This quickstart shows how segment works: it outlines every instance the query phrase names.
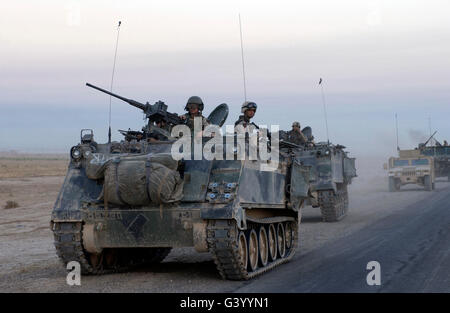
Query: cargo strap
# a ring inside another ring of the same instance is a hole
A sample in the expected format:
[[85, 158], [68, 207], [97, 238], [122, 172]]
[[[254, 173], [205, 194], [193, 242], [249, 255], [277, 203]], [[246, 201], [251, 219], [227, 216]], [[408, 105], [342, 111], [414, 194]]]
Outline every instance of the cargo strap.
[[152, 202], [152, 198], [151, 200], [149, 189], [150, 183], [151, 163], [151, 162], [149, 158], [146, 161], [145, 165], [146, 169], [146, 179], [145, 186], [146, 192], [149, 202]]
[[120, 161], [120, 158], [115, 158], [113, 162], [115, 165], [115, 186], [116, 194], [120, 202], [124, 204], [128, 204], [122, 199], [120, 192], [118, 177], [118, 169]]

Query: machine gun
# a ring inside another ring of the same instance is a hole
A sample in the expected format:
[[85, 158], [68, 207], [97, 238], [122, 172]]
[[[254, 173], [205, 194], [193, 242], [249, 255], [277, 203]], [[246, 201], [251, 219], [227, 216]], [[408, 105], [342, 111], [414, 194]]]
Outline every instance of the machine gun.
[[[425, 143], [420, 143], [419, 145], [419, 149], [425, 148], [428, 143], [434, 136], [437, 132], [436, 130], [428, 139]], [[438, 142], [437, 140], [436, 142]], [[440, 146], [440, 143], [439, 144]]]
[[171, 113], [167, 111], [168, 106], [164, 102], [160, 101], [156, 102], [155, 104], [151, 105], [149, 103], [143, 104], [134, 100], [123, 97], [108, 91], [96, 86], [86, 82], [86, 86], [93, 88], [114, 97], [119, 99], [133, 106], [142, 110], [146, 114], [146, 118], [149, 120], [149, 124], [153, 124], [153, 122], [157, 122], [162, 120], [171, 125], [177, 125], [185, 123], [176, 113]]

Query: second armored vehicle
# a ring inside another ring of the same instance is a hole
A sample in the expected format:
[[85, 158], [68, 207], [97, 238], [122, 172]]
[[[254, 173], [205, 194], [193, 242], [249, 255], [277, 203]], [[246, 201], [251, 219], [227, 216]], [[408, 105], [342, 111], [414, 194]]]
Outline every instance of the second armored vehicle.
[[435, 139], [435, 144], [430, 146], [426, 146], [430, 139], [435, 135], [436, 131], [430, 138], [427, 142], [420, 144], [418, 148], [421, 154], [427, 156], [433, 157], [434, 163], [434, 172], [436, 178], [445, 177], [450, 181], [450, 145], [449, 147], [445, 140], [443, 145]]
[[351, 184], [352, 180], [356, 176], [355, 158], [350, 158], [343, 145], [334, 145], [328, 142], [314, 143], [310, 127], [306, 127], [302, 131], [309, 141], [306, 145], [302, 146], [298, 149], [294, 149], [293, 152], [297, 161], [306, 166], [310, 167], [310, 189], [312, 197], [308, 199], [313, 207], [320, 207], [323, 220], [326, 222], [332, 222], [340, 220], [347, 214], [349, 202], [347, 186]]

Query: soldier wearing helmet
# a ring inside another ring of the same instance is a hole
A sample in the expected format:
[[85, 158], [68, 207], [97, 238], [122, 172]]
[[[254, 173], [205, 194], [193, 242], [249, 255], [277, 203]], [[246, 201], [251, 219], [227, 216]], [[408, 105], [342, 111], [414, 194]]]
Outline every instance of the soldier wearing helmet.
[[258, 129], [259, 129], [259, 126], [249, 120], [254, 117], [257, 107], [257, 106], [255, 102], [247, 101], [242, 104], [241, 111], [243, 113], [235, 123], [235, 127], [239, 125], [242, 125], [245, 129], [248, 125], [252, 125]]
[[296, 121], [297, 122], [293, 122], [291, 131], [287, 132], [287, 141], [298, 145], [302, 145], [306, 144], [308, 140], [306, 136], [302, 133], [300, 123]]
[[181, 119], [185, 120], [186, 125], [193, 131], [194, 129], [194, 118], [199, 116], [202, 120], [202, 131], [208, 124], [209, 126], [209, 121], [202, 114], [202, 113], [204, 106], [203, 102], [201, 98], [197, 96], [193, 96], [188, 99], [188, 100], [185, 107], [185, 110], [189, 112], [181, 116]]

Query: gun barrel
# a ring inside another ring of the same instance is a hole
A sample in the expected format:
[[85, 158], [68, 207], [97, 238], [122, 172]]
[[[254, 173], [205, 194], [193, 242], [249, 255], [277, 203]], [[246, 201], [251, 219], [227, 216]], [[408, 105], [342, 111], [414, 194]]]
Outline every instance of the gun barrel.
[[146, 105], [143, 104], [131, 99], [128, 99], [124, 97], [118, 95], [96, 86], [89, 83], [86, 83], [86, 86], [93, 88], [109, 95], [119, 99], [130, 104], [131, 105], [140, 109], [144, 111], [146, 110]]
[[424, 144], [425, 147], [426, 145], [437, 132], [436, 130], [428, 139]]

